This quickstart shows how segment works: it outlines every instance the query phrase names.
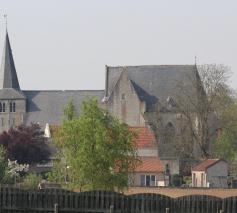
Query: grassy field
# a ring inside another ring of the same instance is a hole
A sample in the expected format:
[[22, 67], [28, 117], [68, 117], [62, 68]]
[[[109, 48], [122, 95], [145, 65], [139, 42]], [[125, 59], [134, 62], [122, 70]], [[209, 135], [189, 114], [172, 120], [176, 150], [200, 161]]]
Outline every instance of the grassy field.
[[141, 193], [154, 193], [161, 194], [169, 196], [173, 198], [190, 195], [209, 195], [218, 197], [223, 198], [234, 196], [237, 196], [237, 189], [220, 189], [222, 188], [214, 189], [199, 189], [189, 188], [185, 189], [177, 188], [169, 188], [147, 187], [132, 187], [128, 189], [123, 192], [127, 195]]

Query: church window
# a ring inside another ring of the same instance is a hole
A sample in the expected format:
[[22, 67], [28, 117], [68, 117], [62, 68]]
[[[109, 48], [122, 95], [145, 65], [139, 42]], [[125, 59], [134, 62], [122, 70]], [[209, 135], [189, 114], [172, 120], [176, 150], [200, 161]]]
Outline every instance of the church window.
[[2, 112], [2, 103], [0, 103], [0, 112]]
[[123, 93], [121, 97], [122, 100], [125, 100], [125, 94]]
[[2, 106], [2, 112], [5, 112], [5, 103], [3, 103]]
[[16, 106], [15, 102], [10, 102], [10, 104], [9, 108], [10, 112], [15, 112], [16, 108]]
[[13, 107], [12, 105], [13, 111], [14, 112], [16, 112], [16, 105], [14, 101], [13, 103]]
[[10, 102], [10, 112], [12, 112], [12, 102]]
[[164, 142], [167, 143], [172, 142], [173, 139], [175, 135], [175, 128], [171, 122], [170, 122], [166, 125], [164, 135]]

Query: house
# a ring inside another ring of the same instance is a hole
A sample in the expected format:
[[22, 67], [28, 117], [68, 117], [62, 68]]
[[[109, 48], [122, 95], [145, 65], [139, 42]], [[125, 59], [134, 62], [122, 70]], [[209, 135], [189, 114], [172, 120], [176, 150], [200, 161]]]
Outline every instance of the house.
[[229, 185], [227, 185], [228, 171], [228, 165], [226, 161], [219, 159], [208, 159], [199, 163], [195, 166], [192, 169], [192, 186], [195, 187], [204, 187], [219, 188], [217, 187], [225, 188]]
[[158, 155], [158, 144], [156, 140], [155, 136], [152, 130], [147, 127], [130, 127], [130, 132], [131, 130], [134, 134], [134, 140], [133, 142], [137, 149], [139, 157], [141, 162], [137, 168], [135, 168], [134, 174], [130, 174], [130, 186], [164, 186], [168, 185], [168, 179], [165, 174], [165, 167], [160, 159]]
[[141, 163], [135, 170], [133, 175], [132, 176], [132, 182], [131, 186], [147, 186], [145, 187], [152, 186], [164, 186], [168, 185], [168, 178], [166, 182], [165, 171], [163, 164], [161, 162], [158, 157], [141, 157]]

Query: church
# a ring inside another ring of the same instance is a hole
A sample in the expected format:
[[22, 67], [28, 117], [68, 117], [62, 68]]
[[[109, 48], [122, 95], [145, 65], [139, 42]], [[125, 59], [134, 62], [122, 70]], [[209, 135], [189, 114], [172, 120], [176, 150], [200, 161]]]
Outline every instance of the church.
[[6, 35], [1, 65], [0, 70], [0, 132], [7, 130], [11, 127], [17, 126], [21, 124], [25, 124], [28, 125], [32, 123], [38, 123], [44, 129], [47, 123], [51, 125], [59, 125], [61, 121], [63, 114], [63, 110], [67, 104], [70, 99], [73, 99], [75, 107], [80, 114], [80, 107], [84, 99], [88, 97], [96, 97], [101, 101], [104, 95], [104, 90], [76, 90], [74, 91], [70, 90], [66, 91], [62, 90], [21, 90], [15, 66], [10, 43], [8, 34], [6, 31]]
[[174, 173], [178, 173], [178, 158], [176, 150], [172, 144], [167, 142], [168, 140], [165, 135], [176, 135], [180, 134], [179, 129], [180, 113], [175, 110], [174, 91], [176, 91], [175, 82], [180, 82], [188, 88], [187, 90], [191, 96], [197, 96], [198, 90], [191, 85], [187, 79], [187, 75], [196, 81], [200, 81], [196, 65], [156, 65], [134, 66], [119, 66], [115, 67], [109, 66], [105, 66], [105, 90], [21, 90], [15, 66], [8, 34], [6, 31], [4, 47], [0, 71], [0, 132], [7, 130], [12, 127], [22, 124], [28, 125], [32, 123], [38, 123], [43, 129], [51, 125], [60, 125], [63, 115], [63, 110], [71, 98], [79, 115], [83, 100], [89, 97], [96, 97], [103, 107], [105, 107], [111, 114], [132, 127], [145, 127], [149, 129], [154, 133], [157, 143], [157, 154], [166, 163], [173, 164]]

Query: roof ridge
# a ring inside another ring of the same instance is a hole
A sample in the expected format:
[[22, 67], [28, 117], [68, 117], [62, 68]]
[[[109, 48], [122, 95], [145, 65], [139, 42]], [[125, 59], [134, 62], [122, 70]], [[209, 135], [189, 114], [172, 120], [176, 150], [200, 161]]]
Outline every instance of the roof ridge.
[[157, 64], [159, 65], [152, 64], [154, 65], [150, 64], [152, 65], [122, 65], [110, 66], [108, 65], [109, 68], [119, 68], [134, 67], [158, 67], [167, 66], [171, 67], [180, 66], [190, 66], [195, 67], [195, 64]]
[[86, 91], [84, 92], [89, 91], [87, 92], [92, 91], [105, 91], [102, 89], [100, 90], [21, 90], [24, 92], [32, 91], [33, 92], [69, 92], [67, 91], [72, 92], [78, 91], [82, 92]]

